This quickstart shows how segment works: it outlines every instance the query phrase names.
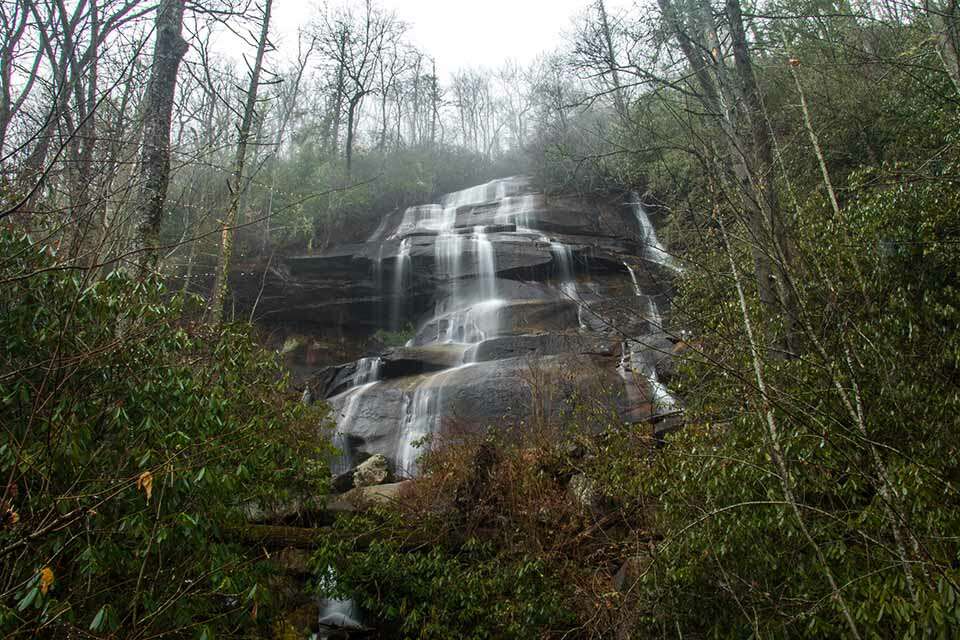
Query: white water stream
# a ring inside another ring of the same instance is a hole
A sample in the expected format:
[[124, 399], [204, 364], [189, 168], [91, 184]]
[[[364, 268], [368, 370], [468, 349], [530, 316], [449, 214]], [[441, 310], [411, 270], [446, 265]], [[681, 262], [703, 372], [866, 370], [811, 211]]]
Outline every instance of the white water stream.
[[[676, 407], [676, 401], [665, 386], [659, 379], [656, 369], [655, 363], [649, 362], [638, 349], [640, 345], [635, 341], [628, 339], [622, 343], [622, 355], [618, 372], [625, 382], [631, 405], [634, 398], [629, 395], [636, 389], [638, 376], [645, 380], [650, 390], [650, 398], [653, 415], [670, 412]], [[654, 332], [662, 330], [663, 321], [657, 305], [653, 298], [642, 293], [635, 271], [628, 263], [624, 262], [624, 266], [631, 278], [636, 297], [643, 300], [645, 309], [641, 312], [648, 325], [648, 330]]]
[[655, 229], [649, 218], [648, 214], [641, 201], [640, 195], [632, 191], [631, 200], [628, 204], [632, 208], [641, 230], [641, 236], [645, 249], [645, 258], [674, 270], [679, 270], [676, 262], [659, 240]]

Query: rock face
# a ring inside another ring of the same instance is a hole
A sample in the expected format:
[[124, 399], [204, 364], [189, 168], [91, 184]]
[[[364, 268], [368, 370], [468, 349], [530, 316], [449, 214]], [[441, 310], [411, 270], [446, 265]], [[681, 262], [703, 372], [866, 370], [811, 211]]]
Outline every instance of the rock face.
[[[415, 475], [419, 457], [430, 439], [489, 428], [514, 428], [533, 416], [564, 415], [577, 395], [605, 396], [625, 419], [650, 427], [677, 413], [676, 403], [658, 376], [672, 372], [669, 360], [674, 342], [664, 327], [676, 266], [657, 241], [654, 228], [635, 196], [604, 202], [537, 194], [524, 177], [501, 179], [442, 197], [439, 202], [390, 213], [367, 243], [335, 247], [320, 255], [291, 258], [272, 272], [259, 303], [267, 322], [293, 323], [301, 329], [363, 337], [380, 330], [396, 332], [411, 327], [407, 346], [386, 349], [355, 362], [340, 364], [316, 371], [304, 398], [330, 403], [338, 426], [334, 440], [343, 455], [333, 470], [342, 475], [364, 459], [371, 465], [371, 485]], [[358, 469], [353, 476], [357, 487], [365, 484]]]

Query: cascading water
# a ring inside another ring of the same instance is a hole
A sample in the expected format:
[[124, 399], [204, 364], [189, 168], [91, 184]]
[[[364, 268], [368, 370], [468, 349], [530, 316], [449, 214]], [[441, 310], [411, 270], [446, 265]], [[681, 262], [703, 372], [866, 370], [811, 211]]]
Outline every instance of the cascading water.
[[411, 242], [409, 238], [403, 238], [401, 241], [395, 267], [393, 289], [393, 303], [391, 311], [391, 325], [394, 330], [400, 330], [403, 316], [404, 294], [406, 281], [405, 280], [405, 273], [409, 266], [410, 262]]
[[382, 359], [379, 356], [360, 359], [357, 363], [357, 371], [354, 377], [354, 385], [364, 385], [379, 380], [379, 375]]
[[332, 444], [338, 450], [339, 454], [331, 463], [331, 472], [335, 475], [339, 475], [348, 471], [352, 466], [352, 458], [349, 448], [346, 430], [354, 421], [366, 392], [376, 385], [376, 380], [352, 388], [343, 393], [328, 400], [336, 420], [337, 428], [333, 435]]
[[531, 233], [531, 213], [535, 210], [538, 203], [538, 197], [532, 193], [520, 196], [509, 196], [501, 200], [494, 218], [494, 224], [502, 226], [515, 225], [518, 233]]
[[641, 297], [643, 295], [634, 269], [628, 264], [625, 261], [623, 264], [629, 274], [634, 288], [635, 294], [637, 297]]
[[452, 343], [467, 344], [475, 344], [495, 336], [500, 326], [500, 312], [505, 304], [505, 300], [489, 299], [471, 305], [465, 308], [452, 311], [436, 319], [437, 331], [436, 338], [420, 344], [448, 344]]
[[[543, 195], [531, 192], [527, 178], [517, 177], [493, 181], [449, 194], [435, 204], [407, 208], [394, 233], [386, 238], [399, 243], [393, 275], [392, 327], [399, 329], [416, 305], [408, 300], [411, 286], [432, 279], [437, 283], [433, 317], [425, 320], [407, 347], [443, 354], [444, 362], [461, 362], [477, 357], [479, 344], [509, 336], [519, 322], [551, 322], [550, 314], [562, 314], [564, 306], [558, 306], [545, 316], [527, 316], [526, 308], [536, 309], [542, 298], [576, 301], [580, 331], [604, 331], [604, 318], [597, 316], [598, 322], [584, 323], [585, 304], [580, 297], [591, 283], [579, 280], [572, 245], [546, 235], [559, 224], [571, 227], [568, 210], [549, 207]], [[417, 451], [412, 442], [437, 430], [441, 424], [444, 386], [451, 384], [456, 367], [423, 377], [413, 389], [404, 389], [398, 398], [389, 381], [377, 388], [379, 362], [373, 359], [358, 362], [353, 388], [331, 400], [340, 424], [337, 443], [346, 448], [345, 434], [355, 420], [383, 420], [384, 415], [397, 415], [396, 445], [390, 449], [381, 438], [376, 446], [390, 451], [396, 466], [414, 471]], [[635, 380], [634, 387], [647, 389], [656, 407], [672, 407], [673, 399], [656, 377], [656, 368], [649, 363], [635, 338], [625, 341], [620, 369], [623, 377]], [[497, 279], [500, 255], [514, 261], [513, 251], [542, 255], [545, 251], [552, 264], [548, 287], [522, 285], [516, 278], [508, 285]], [[646, 259], [673, 266], [636, 194], [629, 203], [643, 234]], [[638, 274], [630, 264], [624, 263], [649, 331], [658, 331], [663, 323], [653, 299], [643, 294]], [[361, 409], [368, 398], [394, 392], [389, 414], [375, 413]], [[415, 261], [418, 269], [422, 260], [426, 270], [411, 277]], [[590, 297], [602, 300], [604, 294], [591, 288]], [[388, 262], [378, 253], [377, 264]], [[430, 271], [428, 253], [434, 258]], [[358, 431], [366, 438], [365, 426]], [[515, 293], [524, 286], [526, 294]], [[550, 215], [562, 216], [552, 221]]]
[[[647, 383], [650, 389], [650, 399], [653, 416], [675, 410], [676, 402], [658, 376], [655, 363], [647, 361], [638, 350], [638, 343], [628, 339], [622, 343], [622, 356], [618, 371], [626, 384], [628, 396], [632, 403], [631, 392], [636, 389], [637, 376], [641, 376]], [[656, 303], [652, 297], [643, 294], [634, 269], [624, 261], [624, 266], [630, 275], [636, 297], [644, 301], [644, 308], [642, 315], [651, 331], [662, 331], [663, 322]]]
[[398, 444], [396, 464], [398, 476], [413, 477], [417, 474], [417, 461], [422, 451], [422, 445], [425, 438], [439, 432], [442, 413], [444, 382], [450, 375], [471, 365], [466, 364], [430, 376], [417, 385], [410, 400], [405, 402], [404, 413], [399, 425], [398, 434]]
[[482, 226], [474, 228], [478, 266], [479, 296], [481, 300], [490, 300], [496, 298], [496, 279], [495, 256], [492, 242], [488, 239]]
[[438, 221], [442, 219], [443, 209], [440, 205], [434, 204], [406, 208], [403, 218], [396, 231], [391, 237], [391, 239], [402, 238], [413, 233], [438, 230]]
[[669, 413], [675, 409], [676, 401], [664, 384], [660, 381], [654, 364], [644, 357], [640, 349], [641, 345], [631, 340], [626, 340], [622, 345], [622, 356], [618, 371], [626, 385], [628, 396], [632, 406], [636, 406], [634, 395], [638, 389], [637, 380], [645, 382], [649, 389], [649, 398], [652, 416], [657, 416]]
[[[359, 607], [351, 600], [329, 598], [322, 600], [317, 624], [320, 630], [316, 638], [323, 638], [340, 637], [344, 629], [360, 630], [365, 627], [358, 621], [361, 617]], [[336, 586], [337, 578], [335, 571], [329, 566], [325, 572], [320, 573], [319, 584], [321, 588], [329, 589]]]
[[652, 329], [657, 330], [662, 329], [663, 323], [661, 315], [654, 299], [650, 296], [643, 295], [635, 270], [628, 263], [624, 262], [623, 265], [629, 274], [631, 279], [636, 297], [641, 298], [645, 300], [645, 309], [643, 313], [644, 318]]
[[435, 244], [435, 254], [438, 274], [450, 283], [451, 292], [448, 304], [455, 305], [460, 304], [460, 282], [464, 240], [464, 235], [447, 231], [436, 237]]
[[645, 318], [647, 321], [650, 328], [655, 331], [659, 331], [663, 329], [663, 321], [657, 305], [652, 296], [644, 296], [646, 303], [646, 309]]
[[640, 227], [642, 239], [645, 249], [645, 258], [672, 269], [676, 270], [677, 266], [673, 258], [666, 250], [657, 237], [656, 231], [641, 201], [639, 194], [631, 192], [631, 200], [628, 204], [632, 209]]
[[572, 248], [565, 244], [555, 241], [550, 241], [550, 249], [557, 267], [561, 291], [568, 297], [572, 299], [576, 299], [576, 283], [574, 279], [573, 260], [573, 253]]

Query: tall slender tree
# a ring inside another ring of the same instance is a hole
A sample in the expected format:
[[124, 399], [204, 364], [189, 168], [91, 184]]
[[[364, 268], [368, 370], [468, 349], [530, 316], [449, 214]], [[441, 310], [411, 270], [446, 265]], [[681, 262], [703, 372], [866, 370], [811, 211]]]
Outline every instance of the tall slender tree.
[[144, 142], [140, 163], [141, 187], [138, 233], [138, 243], [141, 253], [138, 262], [142, 274], [156, 267], [158, 257], [157, 250], [162, 219], [170, 178], [170, 135], [172, 114], [179, 66], [189, 46], [182, 36], [185, 0], [162, 0], [157, 10], [156, 27], [156, 39], [151, 74], [144, 105]]
[[211, 304], [211, 317], [214, 324], [222, 323], [224, 302], [228, 288], [229, 269], [232, 258], [235, 230], [239, 214], [241, 200], [244, 188], [247, 153], [256, 112], [257, 103], [266, 52], [270, 46], [269, 31], [273, 0], [265, 0], [260, 33], [254, 64], [251, 70], [242, 119], [239, 127], [237, 144], [230, 184], [231, 199], [221, 225], [220, 247]]

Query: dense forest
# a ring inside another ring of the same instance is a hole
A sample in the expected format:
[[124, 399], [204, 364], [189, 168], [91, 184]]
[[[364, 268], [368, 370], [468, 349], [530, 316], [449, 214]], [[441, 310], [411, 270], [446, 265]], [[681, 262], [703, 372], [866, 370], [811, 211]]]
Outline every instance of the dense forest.
[[[85, 638], [956, 638], [960, 630], [960, 6], [954, 0], [637, 0], [630, 6], [587, 0], [554, 47], [536, 59], [440, 72], [437, 59], [414, 43], [406, 18], [369, 0], [331, 1], [310, 9], [280, 51], [271, 0], [0, 0], [0, 632], [4, 637]], [[523, 359], [526, 412], [430, 422], [405, 474], [395, 461], [393, 498], [343, 506], [344, 480], [361, 490], [360, 472], [338, 468], [345, 440], [331, 436], [376, 379], [358, 369], [351, 384], [318, 395], [319, 369], [356, 360], [436, 378], [402, 397], [405, 406], [439, 401], [422, 390], [460, 375], [422, 335], [441, 332], [470, 366], [495, 331], [471, 318], [475, 337], [458, 336], [426, 314], [423, 237], [437, 263], [474, 251], [478, 284], [500, 305], [507, 285], [540, 296], [549, 281], [575, 305], [525, 303], [523, 323], [537, 315], [538, 331], [571, 309], [573, 327], [550, 340], [594, 340], [557, 374], [534, 358]], [[577, 237], [580, 221], [542, 225], [506, 211], [524, 196], [566, 215], [618, 221], [611, 202], [631, 204], [645, 244], [626, 242], [620, 227]], [[627, 420], [587, 362], [603, 360], [628, 383], [639, 375], [647, 415]], [[500, 246], [526, 233], [553, 267], [504, 266]], [[632, 372], [638, 322], [670, 362]], [[371, 275], [330, 271], [349, 250], [353, 270], [366, 242]], [[663, 315], [635, 310], [655, 279]], [[626, 310], [604, 287], [626, 274]], [[363, 616], [362, 624], [325, 624], [333, 610]], [[481, 211], [495, 196], [473, 196], [484, 182], [498, 190], [496, 215]], [[374, 304], [364, 281], [397, 297]], [[293, 315], [290, 290], [310, 301]], [[459, 225], [464, 211], [489, 221]]]

